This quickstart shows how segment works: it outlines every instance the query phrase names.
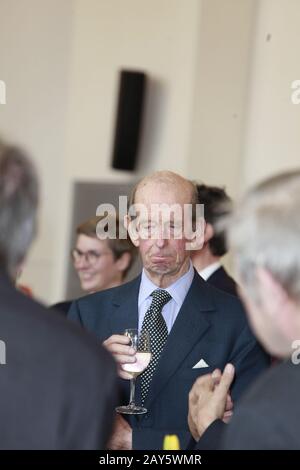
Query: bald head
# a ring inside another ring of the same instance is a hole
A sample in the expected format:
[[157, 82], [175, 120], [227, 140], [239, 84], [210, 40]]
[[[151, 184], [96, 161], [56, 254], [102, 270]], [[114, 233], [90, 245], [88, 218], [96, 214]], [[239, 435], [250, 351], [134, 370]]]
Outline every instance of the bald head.
[[173, 194], [178, 203], [195, 204], [197, 203], [197, 190], [195, 186], [192, 182], [173, 172], [169, 171], [158, 171], [150, 175], [145, 177], [137, 184], [133, 190], [130, 203], [134, 204], [137, 202], [144, 202], [144, 197], [148, 191], [159, 187], [163, 191], [168, 192]]

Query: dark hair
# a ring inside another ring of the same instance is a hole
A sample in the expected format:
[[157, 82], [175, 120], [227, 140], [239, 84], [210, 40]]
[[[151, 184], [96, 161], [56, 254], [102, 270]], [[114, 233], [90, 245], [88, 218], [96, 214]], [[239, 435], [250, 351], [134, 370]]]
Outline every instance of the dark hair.
[[18, 265], [23, 261], [36, 232], [36, 215], [38, 203], [38, 184], [37, 177], [34, 166], [21, 149], [0, 143], [0, 261], [1, 265], [10, 276], [13, 276]]
[[212, 186], [208, 186], [204, 184], [197, 185], [198, 199], [198, 203], [204, 204], [204, 217], [206, 222], [212, 225], [215, 233], [208, 243], [212, 254], [216, 256], [223, 256], [227, 251], [225, 232], [223, 231], [216, 230], [216, 224], [221, 217], [229, 213], [232, 201], [223, 188]]
[[[107, 238], [107, 243], [113, 254], [115, 260], [119, 259], [125, 253], [130, 253], [130, 261], [127, 268], [123, 273], [123, 279], [125, 278], [133, 263], [136, 257], [137, 253], [136, 248], [131, 241], [128, 235], [124, 239], [119, 237], [119, 219], [117, 216], [113, 221], [116, 225], [116, 238]], [[82, 234], [93, 238], [97, 238], [97, 224], [106, 216], [95, 216], [80, 224], [76, 229], [76, 234], [78, 235]], [[106, 226], [104, 230], [108, 229]]]

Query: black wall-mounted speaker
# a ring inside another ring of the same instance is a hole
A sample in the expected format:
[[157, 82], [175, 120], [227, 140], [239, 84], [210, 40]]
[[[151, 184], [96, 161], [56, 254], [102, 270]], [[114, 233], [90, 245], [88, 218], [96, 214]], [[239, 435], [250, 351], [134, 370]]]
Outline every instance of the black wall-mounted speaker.
[[141, 129], [143, 109], [146, 87], [146, 77], [145, 73], [137, 71], [122, 70], [120, 74], [118, 104], [117, 105], [117, 113], [112, 160], [112, 167], [116, 169], [132, 171], [136, 166]]

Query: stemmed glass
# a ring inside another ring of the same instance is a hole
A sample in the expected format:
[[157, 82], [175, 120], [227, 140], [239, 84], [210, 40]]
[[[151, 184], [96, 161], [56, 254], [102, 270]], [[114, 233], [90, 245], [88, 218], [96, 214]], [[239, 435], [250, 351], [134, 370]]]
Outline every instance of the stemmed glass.
[[150, 340], [149, 333], [144, 331], [143, 330], [140, 334], [137, 329], [126, 329], [123, 334], [127, 336], [131, 339], [131, 347], [135, 348], [136, 354], [136, 363], [124, 364], [122, 366], [123, 370], [130, 374], [132, 378], [130, 380], [130, 398], [128, 406], [120, 406], [116, 408], [116, 412], [123, 414], [130, 414], [130, 415], [147, 413], [147, 409], [141, 406], [136, 405], [135, 400], [135, 394], [136, 378], [147, 368], [149, 364], [151, 359]]

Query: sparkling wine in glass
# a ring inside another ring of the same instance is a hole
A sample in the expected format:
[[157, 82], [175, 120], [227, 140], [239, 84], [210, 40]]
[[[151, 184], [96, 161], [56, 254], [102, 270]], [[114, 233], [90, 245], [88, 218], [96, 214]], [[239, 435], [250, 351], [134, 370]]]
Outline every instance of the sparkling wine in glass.
[[135, 392], [136, 378], [147, 368], [149, 364], [151, 359], [150, 340], [149, 333], [144, 331], [139, 333], [137, 329], [128, 329], [123, 333], [130, 338], [131, 342], [131, 347], [135, 348], [136, 354], [136, 362], [134, 363], [123, 364], [122, 367], [124, 371], [131, 375], [130, 384], [130, 398], [128, 406], [121, 406], [116, 408], [116, 412], [123, 414], [143, 414], [147, 412], [147, 409], [141, 406], [136, 405], [135, 400]]

